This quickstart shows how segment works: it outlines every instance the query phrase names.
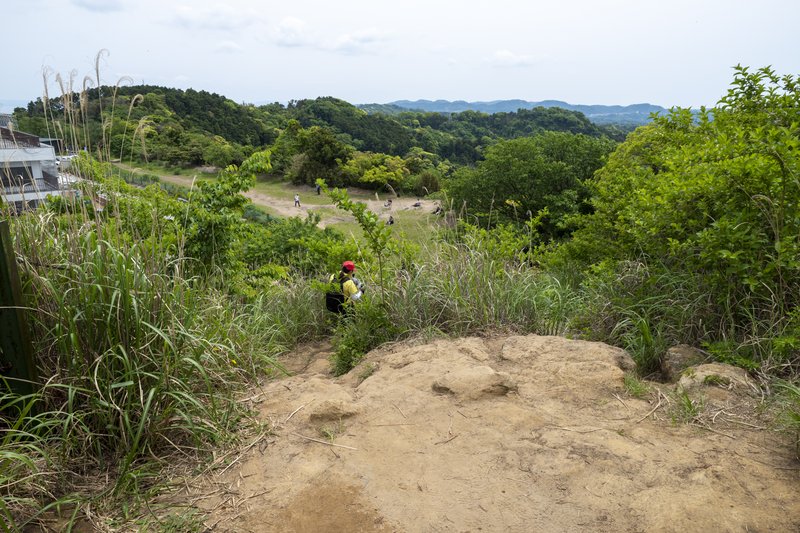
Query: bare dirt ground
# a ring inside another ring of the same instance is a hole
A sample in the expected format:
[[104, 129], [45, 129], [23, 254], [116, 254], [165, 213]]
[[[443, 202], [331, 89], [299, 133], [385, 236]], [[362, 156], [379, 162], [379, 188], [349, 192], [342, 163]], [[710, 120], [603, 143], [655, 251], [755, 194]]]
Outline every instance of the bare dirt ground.
[[174, 504], [194, 506], [208, 513], [207, 528], [220, 532], [509, 532], [800, 531], [800, 501], [797, 497], [800, 468], [792, 447], [754, 415], [760, 399], [754, 386], [707, 385], [692, 393], [706, 403], [694, 424], [673, 423], [680, 404], [668, 385], [653, 386], [647, 400], [626, 395], [622, 374], [633, 363], [624, 351], [601, 344], [553, 337], [515, 336], [399, 344], [373, 352], [351, 373], [336, 379], [330, 375], [326, 344], [306, 345], [283, 361], [294, 375], [267, 382], [250, 397], [270, 431], [253, 438], [212, 475], [189, 482]]

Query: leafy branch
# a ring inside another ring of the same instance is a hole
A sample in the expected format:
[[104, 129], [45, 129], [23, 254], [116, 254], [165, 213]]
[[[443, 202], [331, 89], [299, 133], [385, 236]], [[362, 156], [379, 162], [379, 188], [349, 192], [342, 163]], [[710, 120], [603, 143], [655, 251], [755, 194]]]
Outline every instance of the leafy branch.
[[385, 306], [384, 271], [384, 264], [386, 260], [386, 253], [393, 249], [392, 233], [391, 227], [380, 221], [378, 215], [368, 210], [366, 204], [352, 201], [345, 189], [336, 188], [329, 190], [324, 180], [318, 179], [315, 183], [320, 186], [337, 207], [352, 214], [363, 231], [369, 248], [377, 258], [378, 262], [381, 305]]

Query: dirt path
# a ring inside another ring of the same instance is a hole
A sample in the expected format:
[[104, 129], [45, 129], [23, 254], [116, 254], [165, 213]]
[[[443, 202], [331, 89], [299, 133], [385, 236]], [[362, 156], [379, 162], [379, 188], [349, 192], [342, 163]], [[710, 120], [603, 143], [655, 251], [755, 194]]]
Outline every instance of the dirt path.
[[[306, 216], [308, 212], [323, 208], [336, 209], [332, 203], [316, 204], [304, 204], [302, 198], [311, 193], [309, 187], [293, 187], [287, 184], [287, 189], [294, 190], [301, 194], [301, 207], [295, 207], [293, 200], [279, 199], [252, 189], [243, 194], [252, 201], [254, 205], [268, 208], [280, 217]], [[385, 194], [383, 198], [366, 200], [369, 209], [378, 214], [381, 219], [388, 219], [389, 215], [395, 215], [400, 211], [417, 210], [432, 213], [438, 204], [434, 201], [409, 197], [393, 198], [391, 207], [386, 207], [385, 203], [389, 196]], [[339, 214], [333, 216], [323, 213], [319, 224], [321, 228], [337, 223], [354, 221], [353, 217], [340, 211]], [[160, 179], [165, 182], [189, 188], [193, 183], [193, 177], [178, 175], [160, 175]], [[361, 196], [366, 195], [367, 191], [353, 189]], [[126, 165], [118, 164], [122, 168], [129, 170], [136, 170]]]
[[372, 353], [349, 375], [334, 379], [329, 373], [326, 344], [306, 346], [285, 362], [297, 375], [263, 384], [258, 395], [260, 418], [272, 428], [270, 434], [249, 443], [240, 459], [211, 477], [193, 481], [178, 500], [189, 501], [210, 513], [206, 525], [217, 532], [501, 532], [800, 531], [800, 501], [797, 496], [800, 467], [790, 446], [761, 422], [740, 415], [753, 410], [758, 399], [747, 392], [717, 386], [698, 392], [704, 398], [707, 428], [671, 422], [679, 406], [668, 391], [650, 394], [649, 401], [628, 397], [622, 384], [623, 370], [633, 364], [623, 351], [601, 344], [550, 337], [527, 336], [487, 339], [471, 338], [420, 345], [402, 345]]

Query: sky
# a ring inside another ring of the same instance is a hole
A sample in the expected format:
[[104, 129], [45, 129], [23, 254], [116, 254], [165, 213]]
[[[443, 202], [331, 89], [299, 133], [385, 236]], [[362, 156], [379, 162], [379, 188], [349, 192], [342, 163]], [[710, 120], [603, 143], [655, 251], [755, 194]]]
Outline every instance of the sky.
[[2, 0], [4, 43], [16, 43], [13, 48], [4, 47], [0, 105], [0, 113], [45, 94], [61, 95], [58, 76], [66, 88], [97, 84], [96, 63], [102, 84], [148, 84], [218, 93], [240, 103], [263, 104], [332, 95], [352, 103], [384, 103], [401, 99], [489, 101], [502, 99], [561, 100], [573, 104], [650, 104], [687, 107], [712, 106], [727, 92], [737, 63], [755, 68], [771, 65], [779, 74], [800, 74], [800, 2], [793, 0], [475, 0], [318, 0], [247, 1], [238, 0]]

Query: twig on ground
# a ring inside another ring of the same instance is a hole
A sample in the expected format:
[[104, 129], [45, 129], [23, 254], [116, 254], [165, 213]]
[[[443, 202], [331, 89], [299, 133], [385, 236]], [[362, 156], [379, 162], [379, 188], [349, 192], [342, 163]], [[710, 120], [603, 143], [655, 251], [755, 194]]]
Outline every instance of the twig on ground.
[[766, 430], [770, 428], [768, 428], [764, 426], [759, 426], [738, 420], [731, 418], [725, 418], [725, 421], [733, 423], [742, 425], [758, 430]]
[[644, 416], [635, 422], [639, 423], [650, 416], [652, 414], [661, 406], [661, 395], [659, 390], [659, 395], [658, 402], [655, 407]]
[[594, 428], [587, 430], [582, 430], [574, 429], [566, 427], [553, 425], [547, 425], [542, 427], [548, 427], [581, 434], [585, 434], [606, 429], [607, 428]]
[[445, 444], [453, 440], [459, 436], [459, 434], [455, 434], [457, 435], [454, 435], [448, 439], [441, 441], [433, 443], [436, 445], [442, 444]]
[[217, 489], [213, 491], [206, 494], [201, 495], [191, 499], [189, 503], [192, 507], [197, 502], [201, 500], [209, 498], [217, 494], [222, 492], [222, 490], [221, 489]]
[[392, 404], [400, 413], [402, 415], [404, 419], [407, 418], [405, 414], [403, 412], [396, 404]]
[[257, 401], [261, 397], [267, 394], [267, 392], [262, 390], [262, 391], [256, 394], [241, 400], [242, 403], [246, 402]]
[[778, 466], [756, 458], [752, 457], [748, 457], [741, 454], [735, 451], [733, 453], [742, 458], [754, 461], [772, 468], [783, 470], [788, 470], [795, 471], [800, 470], [800, 467], [786, 467]]
[[615, 393], [613, 395], [626, 409], [630, 410], [626, 403]]
[[729, 438], [736, 441], [736, 437], [713, 429], [704, 424], [696, 422], [692, 422], [691, 425], [705, 429], [713, 433]]
[[294, 411], [285, 419], [283, 423], [286, 424], [296, 413], [304, 408], [307, 404], [303, 404]]
[[237, 458], [226, 466], [218, 475], [223, 475], [232, 465], [236, 463], [257, 443], [261, 441], [266, 433], [262, 432], [247, 446], [244, 448]]
[[338, 447], [353, 450], [357, 450], [357, 448], [337, 444], [309, 437], [296, 433], [292, 433], [292, 435], [311, 441], [330, 446]]

